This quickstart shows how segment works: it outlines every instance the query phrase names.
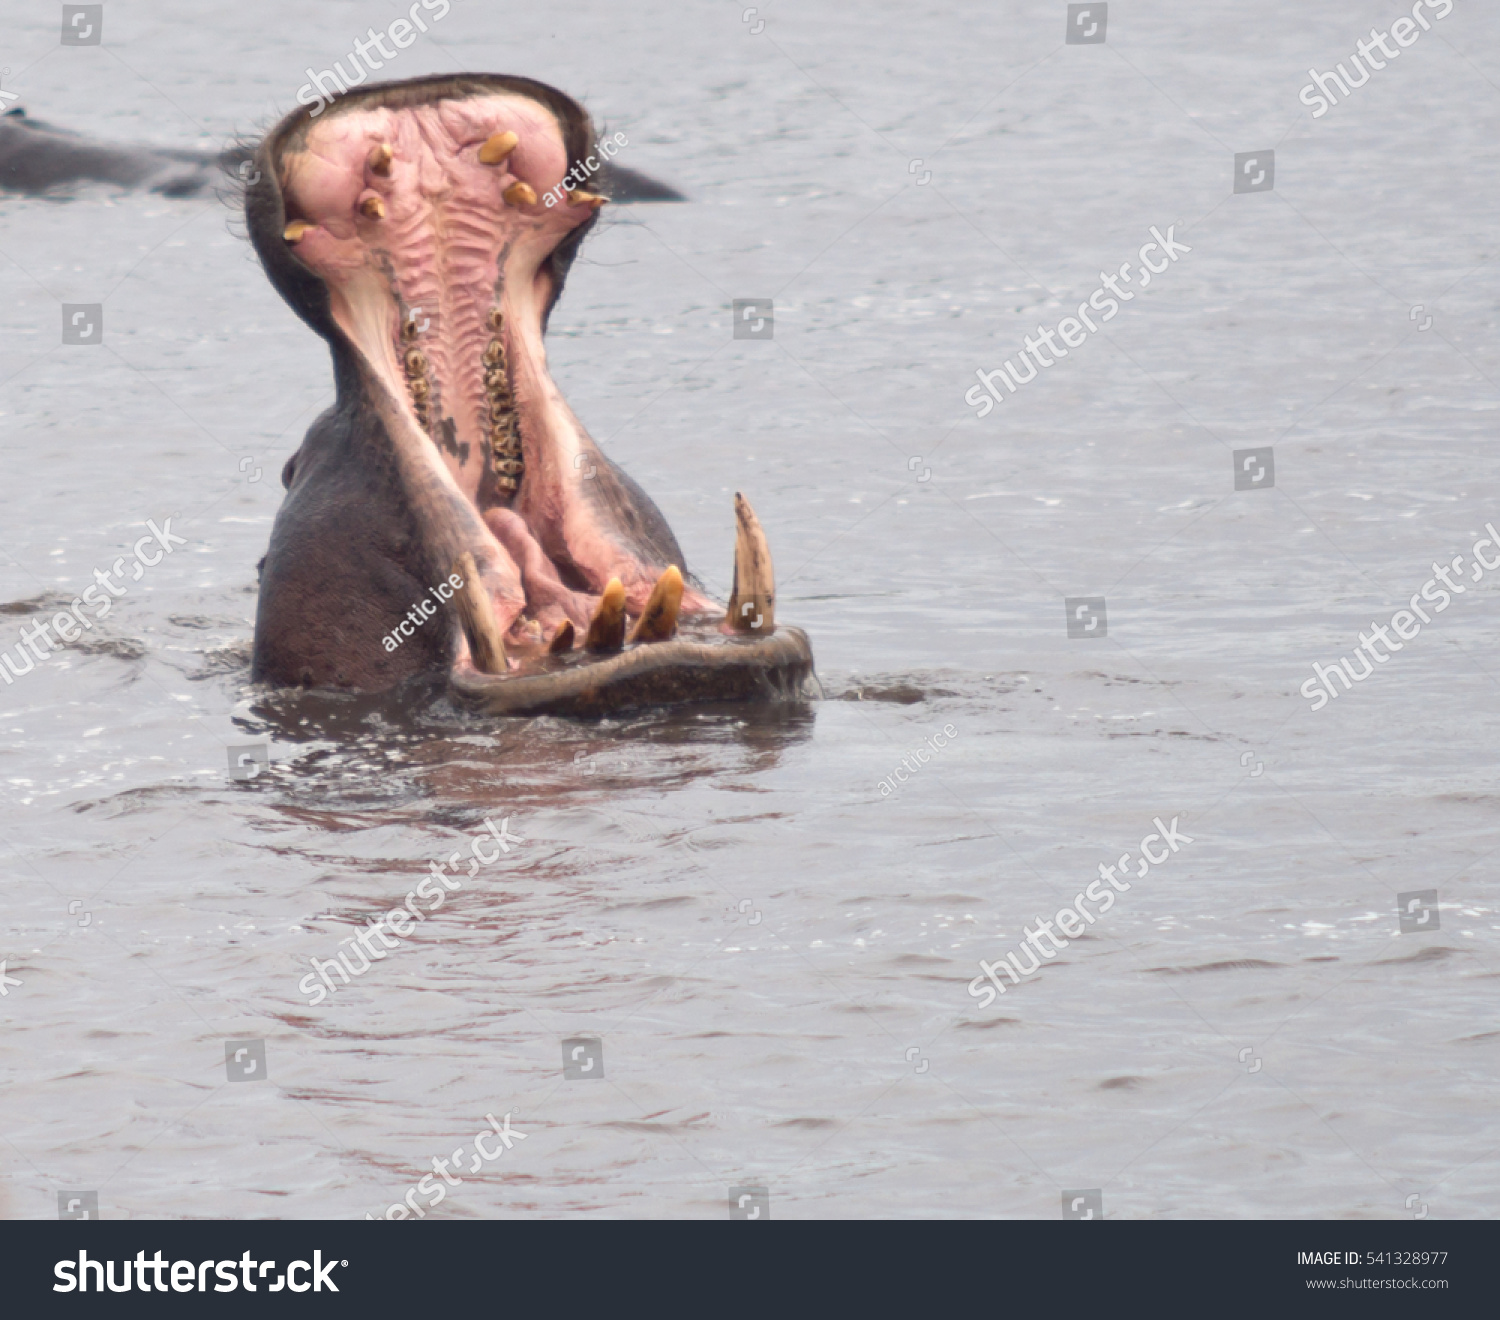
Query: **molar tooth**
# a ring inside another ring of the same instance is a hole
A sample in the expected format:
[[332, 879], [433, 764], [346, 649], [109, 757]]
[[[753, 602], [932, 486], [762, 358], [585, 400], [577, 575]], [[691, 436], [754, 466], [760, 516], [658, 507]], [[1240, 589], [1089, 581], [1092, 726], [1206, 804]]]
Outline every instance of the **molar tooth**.
[[677, 631], [678, 616], [685, 585], [680, 570], [674, 565], [670, 565], [659, 577], [641, 615], [630, 633], [628, 640], [632, 642], [657, 642], [669, 640]]
[[619, 651], [623, 646], [626, 624], [625, 605], [626, 593], [619, 578], [611, 578], [603, 592], [598, 606], [591, 620], [584, 642], [584, 649], [593, 652]]
[[505, 358], [504, 348], [499, 340], [490, 340], [483, 352], [483, 361], [487, 367], [496, 367], [503, 363]]
[[498, 307], [492, 307], [489, 311], [487, 320], [489, 328], [498, 334], [503, 327], [503, 319], [501, 311]]
[[367, 158], [367, 164], [371, 173], [380, 177], [389, 177], [391, 173], [391, 166], [393, 158], [393, 147], [387, 142], [381, 142], [372, 148]]
[[725, 623], [733, 630], [764, 635], [774, 632], [775, 579], [772, 561], [767, 541], [753, 510], [743, 495], [737, 492], [735, 496], [735, 510], [737, 523], [734, 568], [734, 586], [728, 607]]
[[283, 237], [286, 242], [293, 244], [298, 243], [307, 231], [314, 227], [311, 223], [303, 220], [293, 220], [287, 224], [283, 232]]
[[359, 205], [359, 210], [368, 218], [379, 220], [384, 220], [386, 213], [384, 205], [379, 196], [371, 195], [364, 198]]
[[512, 206], [527, 206], [536, 204], [537, 197], [532, 187], [523, 181], [517, 181], [504, 190], [503, 196], [506, 203]]
[[428, 382], [425, 378], [419, 377], [409, 382], [409, 387], [414, 399], [421, 401], [429, 397], [430, 387]]
[[424, 355], [419, 350], [412, 348], [405, 355], [405, 369], [411, 376], [425, 376], [428, 364]]
[[518, 136], [513, 132], [507, 131], [491, 136], [479, 149], [479, 160], [483, 165], [496, 165], [504, 162], [519, 144]]
[[604, 196], [583, 191], [571, 191], [567, 193], [568, 206], [586, 205], [595, 211], [607, 203], [608, 199]]

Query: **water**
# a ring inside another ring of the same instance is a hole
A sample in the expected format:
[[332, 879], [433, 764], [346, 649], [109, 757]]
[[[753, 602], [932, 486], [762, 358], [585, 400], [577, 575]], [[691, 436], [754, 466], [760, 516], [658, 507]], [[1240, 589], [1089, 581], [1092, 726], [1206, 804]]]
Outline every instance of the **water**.
[[[688, 205], [620, 207], [587, 247], [552, 323], [553, 374], [602, 445], [654, 495], [709, 588], [728, 594], [734, 489], [752, 498], [777, 556], [781, 618], [809, 630], [828, 698], [805, 709], [660, 712], [594, 724], [470, 719], [449, 708], [263, 693], [247, 684], [256, 579], [288, 455], [332, 394], [326, 352], [277, 299], [220, 203], [101, 192], [0, 204], [5, 469], [0, 646], [66, 602], [164, 517], [189, 542], [144, 574], [84, 641], [3, 689], [5, 1044], [0, 1200], [11, 1217], [51, 1217], [58, 1189], [97, 1189], [104, 1217], [362, 1216], [382, 1209], [506, 1112], [525, 1139], [450, 1187], [432, 1215], [724, 1216], [730, 1187], [767, 1186], [771, 1216], [1058, 1216], [1062, 1190], [1101, 1188], [1107, 1217], [1406, 1217], [1494, 1213], [1497, 1078], [1493, 583], [1485, 576], [1359, 687], [1315, 714], [1297, 692], [1500, 517], [1493, 477], [1496, 192], [1485, 63], [1500, 17], [1465, 4], [1318, 122], [1296, 100], [1308, 69], [1346, 60], [1371, 17], [1354, 2], [1116, 6], [1105, 45], [1064, 46], [1061, 4], [762, 8], [763, 33], [735, 7], [583, 6], [504, 14], [461, 2], [389, 70], [401, 77], [468, 67], [530, 74], [566, 88], [630, 141], [621, 161], [681, 187]], [[146, 16], [110, 9], [104, 47], [58, 49], [56, 19], [5, 6], [5, 81], [36, 117], [117, 140], [212, 148], [289, 110], [309, 62], [325, 68], [385, 11], [276, 3], [234, 12], [163, 3]], [[1192, 247], [1104, 330], [981, 422], [963, 392], [1135, 255], [1154, 224]], [[1150, 832], [1158, 815], [1192, 837], [1039, 973], [982, 1009], [968, 982]], [[524, 840], [475, 873], [385, 958], [314, 1008], [297, 981], [489, 821]], [[59, 303], [103, 303], [102, 347], [59, 346]], [[731, 340], [730, 299], [774, 297], [774, 341]], [[1232, 195], [1234, 152], [1276, 149], [1273, 192]], [[1232, 451], [1274, 445], [1275, 489], [1234, 492]], [[1106, 597], [1107, 637], [1068, 640], [1063, 597]], [[1397, 894], [1438, 890], [1440, 930], [1398, 934]], [[266, 1080], [228, 1082], [224, 1041], [263, 1040]], [[563, 1078], [563, 1040], [602, 1039], [602, 1077]], [[270, 770], [232, 783], [226, 747], [270, 740]], [[956, 735], [890, 795], [879, 784], [945, 725]]]

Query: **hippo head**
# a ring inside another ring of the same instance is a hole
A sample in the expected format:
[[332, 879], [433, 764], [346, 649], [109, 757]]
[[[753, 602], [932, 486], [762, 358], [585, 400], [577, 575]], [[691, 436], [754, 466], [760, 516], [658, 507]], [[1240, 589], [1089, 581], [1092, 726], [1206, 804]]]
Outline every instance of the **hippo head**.
[[801, 631], [775, 626], [772, 558], [751, 506], [737, 494], [734, 591], [727, 607], [714, 604], [687, 572], [673, 532], [643, 490], [601, 453], [549, 377], [542, 333], [580, 244], [607, 198], [577, 185], [600, 166], [589, 116], [570, 97], [534, 80], [498, 75], [463, 75], [374, 85], [284, 119], [259, 144], [245, 202], [249, 235], [273, 285], [331, 348], [338, 402], [316, 421], [282, 474], [287, 490], [262, 567], [252, 677], [277, 684], [376, 692], [439, 670], [462, 700], [492, 712], [594, 713], [673, 701], [798, 695], [812, 679], [812, 653]]

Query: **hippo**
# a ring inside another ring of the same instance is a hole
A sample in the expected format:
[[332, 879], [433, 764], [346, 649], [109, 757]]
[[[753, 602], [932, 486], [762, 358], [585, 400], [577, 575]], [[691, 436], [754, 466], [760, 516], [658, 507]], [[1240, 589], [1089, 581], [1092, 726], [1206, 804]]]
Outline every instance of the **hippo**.
[[30, 195], [54, 195], [76, 184], [101, 183], [125, 189], [147, 189], [170, 197], [191, 198], [211, 189], [220, 181], [222, 169], [235, 170], [249, 153], [234, 147], [221, 153], [149, 147], [99, 141], [30, 118], [19, 105], [0, 115], [0, 189]]
[[[129, 191], [144, 189], [171, 198], [192, 198], [217, 190], [226, 172], [239, 181], [249, 178], [254, 147], [240, 142], [219, 152], [167, 148], [98, 140], [31, 118], [23, 106], [15, 106], [0, 114], [0, 190], [31, 196], [61, 196], [71, 189], [97, 183]], [[681, 202], [685, 199], [678, 189], [611, 160], [602, 164], [595, 177], [613, 202]]]
[[673, 531], [642, 488], [602, 453], [549, 376], [542, 335], [581, 242], [610, 198], [591, 119], [576, 101], [546, 84], [514, 75], [466, 74], [366, 85], [323, 107], [290, 113], [255, 146], [244, 195], [247, 233], [274, 288], [331, 349], [337, 402], [314, 422], [281, 476], [286, 490], [261, 567], [251, 679], [280, 686], [381, 693], [440, 673], [457, 702], [485, 713], [591, 715], [680, 702], [800, 698], [816, 690], [811, 647], [802, 630], [776, 625], [774, 569], [766, 537], [747, 499], [735, 495], [734, 585], [728, 603], [715, 603], [688, 570]]

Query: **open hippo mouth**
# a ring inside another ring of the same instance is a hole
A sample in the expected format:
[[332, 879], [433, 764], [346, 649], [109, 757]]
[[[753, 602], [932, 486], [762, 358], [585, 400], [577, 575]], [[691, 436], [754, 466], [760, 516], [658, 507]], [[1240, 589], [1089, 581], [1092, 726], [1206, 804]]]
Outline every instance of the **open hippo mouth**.
[[282, 476], [288, 489], [262, 569], [252, 677], [277, 683], [376, 691], [442, 667], [458, 697], [489, 711], [591, 713], [673, 701], [797, 695], [812, 676], [812, 653], [801, 631], [775, 627], [772, 559], [753, 511], [736, 495], [735, 589], [726, 609], [710, 600], [688, 574], [673, 533], [646, 494], [599, 450], [549, 377], [542, 334], [579, 244], [607, 198], [571, 187], [588, 172], [593, 129], [583, 108], [551, 87], [515, 76], [468, 75], [371, 86], [341, 99], [316, 119], [305, 108], [282, 121], [259, 145], [245, 204], [249, 233], [273, 285], [332, 348], [338, 402], [315, 422]]

